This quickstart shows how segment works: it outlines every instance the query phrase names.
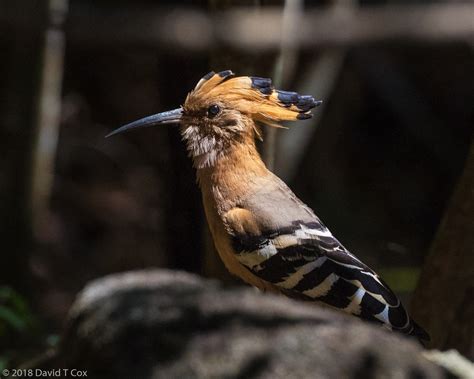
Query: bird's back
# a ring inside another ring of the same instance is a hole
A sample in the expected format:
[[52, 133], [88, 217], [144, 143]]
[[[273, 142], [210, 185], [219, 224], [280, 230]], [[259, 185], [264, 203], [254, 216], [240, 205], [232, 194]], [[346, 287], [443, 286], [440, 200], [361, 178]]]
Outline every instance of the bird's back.
[[[249, 181], [246, 194], [240, 197], [232, 209], [222, 216], [237, 261], [251, 273], [287, 296], [310, 301], [317, 301], [367, 320], [378, 322], [389, 328], [424, 339], [428, 338], [427, 334], [411, 320], [400, 301], [387, 285], [379, 278], [377, 274], [348, 251], [332, 234], [311, 209], [304, 204], [279, 178], [267, 171], [266, 175], [256, 177]], [[235, 211], [239, 213], [239, 217], [231, 217]]]

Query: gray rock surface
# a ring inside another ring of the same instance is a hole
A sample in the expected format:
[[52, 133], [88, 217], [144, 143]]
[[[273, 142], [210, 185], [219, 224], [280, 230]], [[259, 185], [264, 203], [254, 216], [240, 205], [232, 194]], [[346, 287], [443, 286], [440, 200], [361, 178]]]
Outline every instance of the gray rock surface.
[[259, 293], [249, 287], [225, 289], [215, 282], [182, 272], [163, 270], [146, 270], [113, 275], [91, 282], [78, 297], [70, 313], [69, 320], [59, 352], [51, 367], [66, 367], [87, 370], [89, 378], [357, 378], [446, 378], [446, 373], [439, 367], [423, 357], [421, 347], [414, 341], [334, 311], [272, 295]]

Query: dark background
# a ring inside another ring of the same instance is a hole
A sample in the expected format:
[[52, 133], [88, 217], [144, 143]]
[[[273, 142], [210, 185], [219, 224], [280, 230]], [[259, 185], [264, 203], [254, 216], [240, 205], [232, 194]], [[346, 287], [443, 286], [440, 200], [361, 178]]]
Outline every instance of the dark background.
[[[273, 76], [279, 48], [249, 49], [217, 43], [191, 48], [153, 38], [145, 28], [139, 36], [127, 32], [129, 25], [141, 25], [139, 17], [186, 7], [209, 15], [244, 3], [264, 9], [282, 2], [220, 2], [88, 1], [70, 0], [64, 22], [50, 19], [46, 1], [0, 1], [0, 75], [0, 223], [2, 242], [0, 261], [0, 349], [0, 362], [6, 364], [31, 356], [54, 343], [75, 295], [89, 280], [114, 272], [154, 266], [185, 270], [219, 278], [235, 284], [213, 256], [194, 171], [175, 127], [151, 128], [105, 140], [104, 135], [123, 124], [146, 115], [178, 107], [198, 80], [209, 71], [231, 69], [239, 75]], [[278, 131], [274, 168], [350, 250], [380, 273], [408, 305], [420, 270], [465, 163], [472, 137], [474, 81], [472, 40], [462, 34], [444, 39], [403, 36], [370, 38], [342, 43], [302, 44], [294, 53], [296, 64], [281, 81], [285, 90], [301, 90], [325, 101], [316, 118]], [[44, 32], [50, 28], [64, 32], [65, 44], [58, 138], [54, 144], [53, 181], [43, 210], [33, 216], [31, 188], [34, 168], [31, 163], [41, 129], [38, 122], [39, 100], [44, 64]], [[354, 6], [428, 6], [430, 2], [374, 1], [356, 2]], [[308, 77], [323, 58], [329, 62], [312, 85]], [[304, 12], [315, 12], [333, 2], [306, 2]], [[304, 143], [292, 143], [291, 134], [300, 127]], [[328, 80], [326, 91], [318, 92], [317, 82]], [[460, 2], [436, 2], [455, 5]]]

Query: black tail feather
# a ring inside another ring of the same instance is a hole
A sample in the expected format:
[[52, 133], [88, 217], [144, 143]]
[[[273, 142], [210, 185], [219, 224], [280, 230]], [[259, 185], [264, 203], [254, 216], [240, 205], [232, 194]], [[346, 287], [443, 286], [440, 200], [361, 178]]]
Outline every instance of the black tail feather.
[[419, 340], [422, 345], [425, 345], [425, 343], [430, 341], [431, 339], [428, 333], [421, 327], [415, 322], [411, 320], [413, 327], [412, 331], [409, 334], [415, 337]]

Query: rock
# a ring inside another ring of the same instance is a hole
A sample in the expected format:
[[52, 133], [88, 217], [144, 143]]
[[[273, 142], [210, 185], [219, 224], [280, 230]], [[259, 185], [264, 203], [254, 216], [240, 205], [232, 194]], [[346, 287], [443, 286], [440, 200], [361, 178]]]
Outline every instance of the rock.
[[417, 342], [338, 312], [272, 295], [259, 293], [249, 287], [225, 289], [214, 281], [206, 280], [190, 274], [165, 270], [147, 270], [113, 275], [92, 282], [79, 295], [71, 310], [59, 352], [50, 366], [87, 370], [88, 378], [321, 378], [446, 378], [445, 371], [422, 356], [423, 350]]

